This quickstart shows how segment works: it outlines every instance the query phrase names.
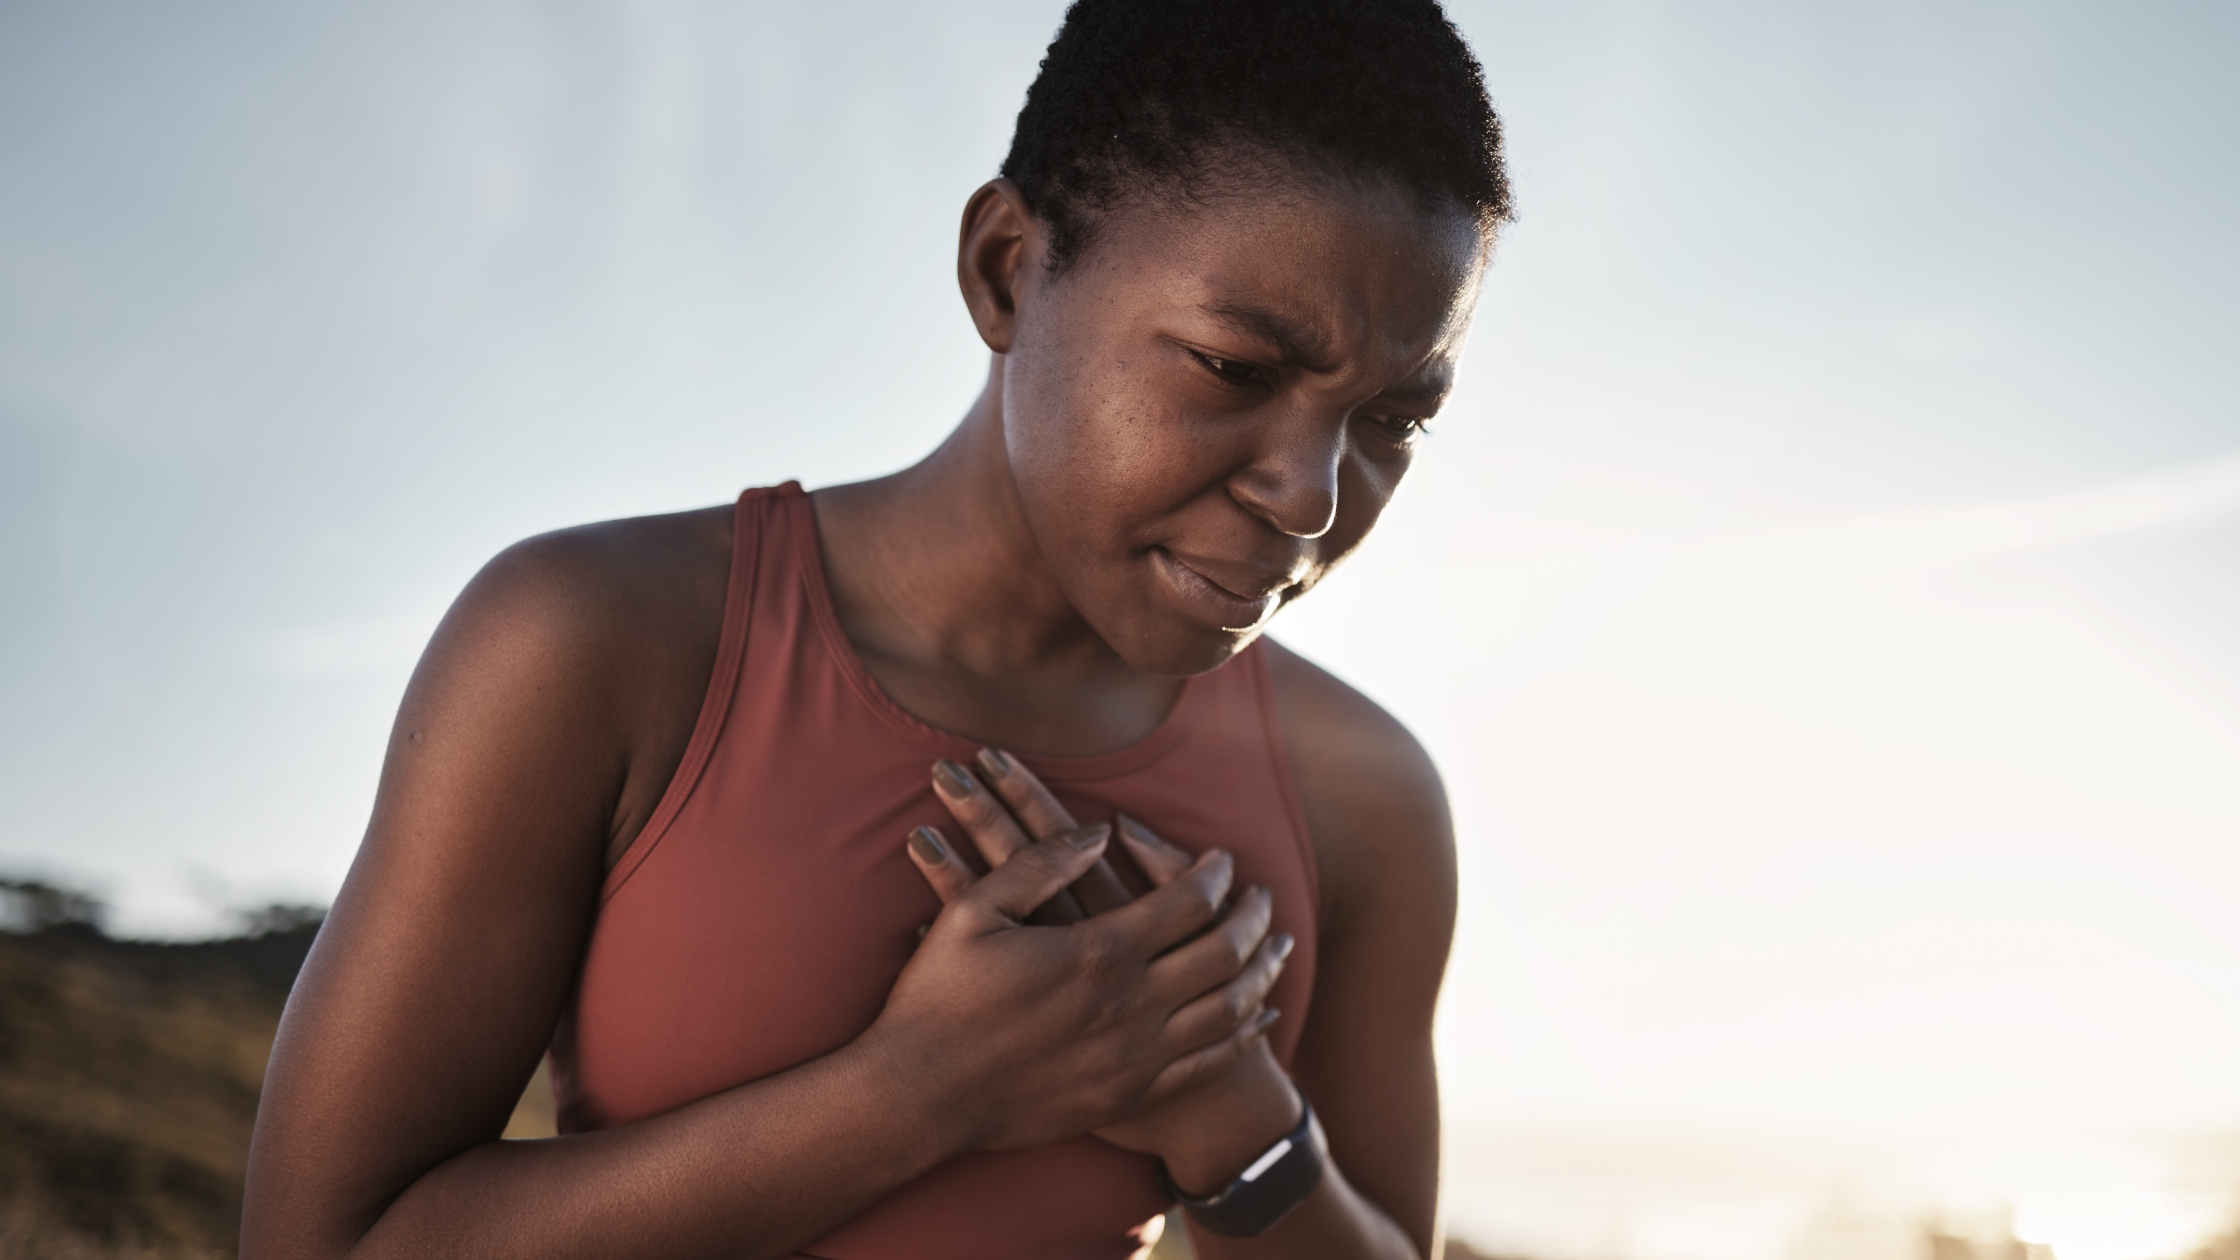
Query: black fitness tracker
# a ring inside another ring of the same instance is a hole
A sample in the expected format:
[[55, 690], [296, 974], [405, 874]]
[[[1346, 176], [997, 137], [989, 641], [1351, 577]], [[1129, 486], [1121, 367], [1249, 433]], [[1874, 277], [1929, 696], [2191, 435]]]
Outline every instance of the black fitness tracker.
[[1299, 1095], [1303, 1115], [1294, 1130], [1267, 1149], [1234, 1180], [1210, 1198], [1193, 1198], [1181, 1192], [1161, 1164], [1156, 1179], [1160, 1191], [1182, 1205], [1199, 1226], [1224, 1237], [1255, 1237], [1269, 1230], [1315, 1190], [1325, 1171], [1326, 1153], [1323, 1135], [1303, 1091]]

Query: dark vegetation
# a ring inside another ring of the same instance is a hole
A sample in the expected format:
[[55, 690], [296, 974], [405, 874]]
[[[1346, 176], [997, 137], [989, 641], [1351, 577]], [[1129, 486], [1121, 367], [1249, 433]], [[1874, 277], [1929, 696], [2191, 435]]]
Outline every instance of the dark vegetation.
[[0, 1256], [66, 1260], [100, 1257], [217, 1257], [234, 1255], [245, 1157], [261, 1079], [282, 1005], [323, 915], [315, 906], [273, 906], [243, 914], [238, 936], [187, 944], [114, 940], [102, 931], [100, 903], [85, 895], [31, 880], [0, 881], [0, 1021]]

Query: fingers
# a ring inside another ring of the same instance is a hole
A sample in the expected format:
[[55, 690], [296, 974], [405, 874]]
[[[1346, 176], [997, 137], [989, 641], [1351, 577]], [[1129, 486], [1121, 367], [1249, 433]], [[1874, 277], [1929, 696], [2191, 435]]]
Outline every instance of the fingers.
[[[982, 748], [975, 758], [982, 776], [1029, 834], [1040, 838], [1077, 825], [1075, 819], [1030, 769], [998, 748]], [[1100, 860], [1070, 891], [1084, 913], [1093, 916], [1129, 903], [1133, 898], [1106, 861]]]
[[1100, 824], [1092, 827], [1076, 828], [1016, 850], [1001, 866], [976, 882], [959, 898], [957, 903], [984, 911], [990, 927], [999, 926], [995, 919], [1015, 923], [1026, 920], [1031, 911], [1058, 896], [1066, 886], [1080, 877], [1102, 854], [1110, 835], [1110, 826]]
[[1262, 941], [1245, 968], [1228, 983], [1180, 1008], [1169, 1018], [1164, 1036], [1172, 1054], [1189, 1053], [1228, 1037], [1258, 1014], [1294, 945], [1289, 935], [1279, 934]]
[[1147, 959], [1160, 955], [1206, 926], [1217, 916], [1234, 880], [1234, 862], [1225, 851], [1217, 849], [1209, 851], [1180, 876], [1136, 901], [1101, 916], [1095, 922], [1104, 930], [1117, 934], [1138, 955]]
[[922, 825], [911, 832], [906, 846], [911, 859], [944, 905], [956, 901], [974, 881], [974, 874], [949, 849], [945, 839], [937, 829]]
[[[970, 868], [949, 849], [946, 840], [936, 828], [921, 826], [910, 833], [906, 847], [912, 860], [944, 905], [957, 900], [977, 878]], [[1081, 921], [1083, 916], [1069, 898], [1060, 893], [1028, 916], [1028, 922], [1045, 926], [1059, 926]], [[930, 924], [918, 929], [921, 940]]]
[[1272, 920], [1272, 896], [1263, 886], [1249, 889], [1212, 929], [1163, 955], [1152, 964], [1151, 975], [1158, 992], [1180, 1004], [1226, 984], [1250, 963], [1267, 934]]
[[1123, 813], [1117, 816], [1118, 831], [1123, 844], [1155, 886], [1164, 886], [1177, 878], [1192, 865], [1193, 859], [1190, 854], [1165, 842], [1139, 821]]
[[1153, 1106], [1212, 1081], [1238, 1063], [1257, 1046], [1281, 1014], [1276, 1008], [1265, 1008], [1228, 1036], [1208, 1046], [1175, 1059], [1155, 1077], [1145, 1096], [1146, 1104]]
[[990, 747], [981, 749], [975, 758], [982, 775], [1027, 830], [1035, 836], [1046, 836], [1077, 825], [1073, 817], [1031, 770], [1001, 750]]
[[1101, 914], [1128, 904], [1133, 900], [1132, 895], [1111, 868], [1107, 861], [1101, 859], [1069, 890], [1086, 915]]
[[932, 780], [938, 797], [967, 834], [990, 869], [998, 868], [1015, 852], [1031, 843], [1030, 838], [1002, 805], [969, 770], [958, 763], [944, 758], [933, 764]]
[[[931, 775], [937, 795], [955, 819], [963, 826], [990, 869], [999, 868], [1013, 855], [1031, 842], [1011, 813], [966, 767], [945, 758], [936, 762]], [[1036, 923], [1055, 924], [1078, 922], [1084, 917], [1077, 902], [1062, 888], [1032, 918]]]

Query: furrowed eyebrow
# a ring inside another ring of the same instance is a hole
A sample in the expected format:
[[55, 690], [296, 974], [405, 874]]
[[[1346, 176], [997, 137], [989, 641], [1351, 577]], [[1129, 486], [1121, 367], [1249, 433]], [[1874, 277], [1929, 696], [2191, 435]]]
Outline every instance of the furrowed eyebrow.
[[1441, 368], [1396, 385], [1384, 391], [1384, 396], [1403, 401], [1435, 404], [1442, 402], [1452, 387], [1453, 374], [1450, 368]]
[[[1315, 371], [1332, 371], [1337, 357], [1316, 330], [1268, 309], [1243, 303], [1209, 303], [1201, 309], [1235, 330], [1274, 346], [1283, 359]], [[1385, 396], [1401, 401], [1434, 404], [1442, 401], [1451, 388], [1453, 372], [1448, 364], [1383, 392]]]
[[1247, 304], [1213, 303], [1202, 308], [1209, 314], [1237, 331], [1275, 346], [1283, 358], [1314, 370], [1327, 370], [1336, 358], [1317, 331], [1267, 309]]

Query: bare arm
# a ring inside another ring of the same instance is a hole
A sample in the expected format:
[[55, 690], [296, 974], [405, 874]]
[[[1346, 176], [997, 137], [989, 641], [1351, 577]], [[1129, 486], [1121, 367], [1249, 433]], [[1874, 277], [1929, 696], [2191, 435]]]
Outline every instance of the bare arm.
[[614, 818], [625, 812], [633, 748], [619, 692], [647, 666], [612, 616], [626, 596], [598, 551], [611, 540], [579, 536], [533, 541], [497, 559], [462, 596], [417, 670], [395, 725], [374, 816], [357, 861], [290, 1002], [260, 1108], [243, 1239], [246, 1256], [620, 1255], [729, 1250], [726, 1238], [764, 1238], [764, 1254], [781, 1254], [937, 1160], [956, 1139], [923, 1115], [895, 1125], [907, 1105], [860, 1056], [839, 1056], [624, 1130], [548, 1142], [496, 1143], [508, 1104], [543, 1052], [587, 936]]
[[[1183, 999], [1139, 965], [1208, 924], [1226, 890], [1226, 863], [1207, 862], [1187, 889], [1125, 926], [1024, 927], [1023, 914], [1087, 870], [1102, 846], [1037, 845], [1006, 888], [991, 887], [942, 915], [871, 1030], [835, 1054], [615, 1130], [525, 1143], [496, 1140], [555, 1023], [575, 974], [610, 848], [648, 813], [682, 746], [672, 723], [637, 706], [682, 687], [695, 710], [720, 620], [721, 564], [703, 633], [649, 641], [643, 627], [700, 615], [658, 592], [709, 592], [704, 562], [681, 574], [660, 571], [693, 544], [602, 530], [517, 547], [476, 578], [437, 634], [402, 704], [368, 837], [290, 1002], [268, 1074], [251, 1160], [242, 1254], [250, 1258], [787, 1256], [950, 1154], [1071, 1137], [1156, 1092], [1163, 1068], [1206, 1044], [1182, 1044], [1164, 1026]], [[1128, 1011], [1104, 1037], [1083, 1037], [1088, 1012]]]
[[1432, 1020], [1451, 940], [1456, 892], [1452, 828], [1443, 787], [1426, 753], [1395, 719], [1316, 667], [1272, 642], [1267, 645], [1282, 723], [1318, 857], [1323, 899], [1314, 997], [1292, 1073], [1312, 1101], [1329, 1138], [1332, 1165], [1320, 1188], [1269, 1233], [1251, 1241], [1192, 1233], [1203, 1260], [1255, 1257], [1435, 1257], [1439, 1167], [1438, 1095], [1432, 1048]]

